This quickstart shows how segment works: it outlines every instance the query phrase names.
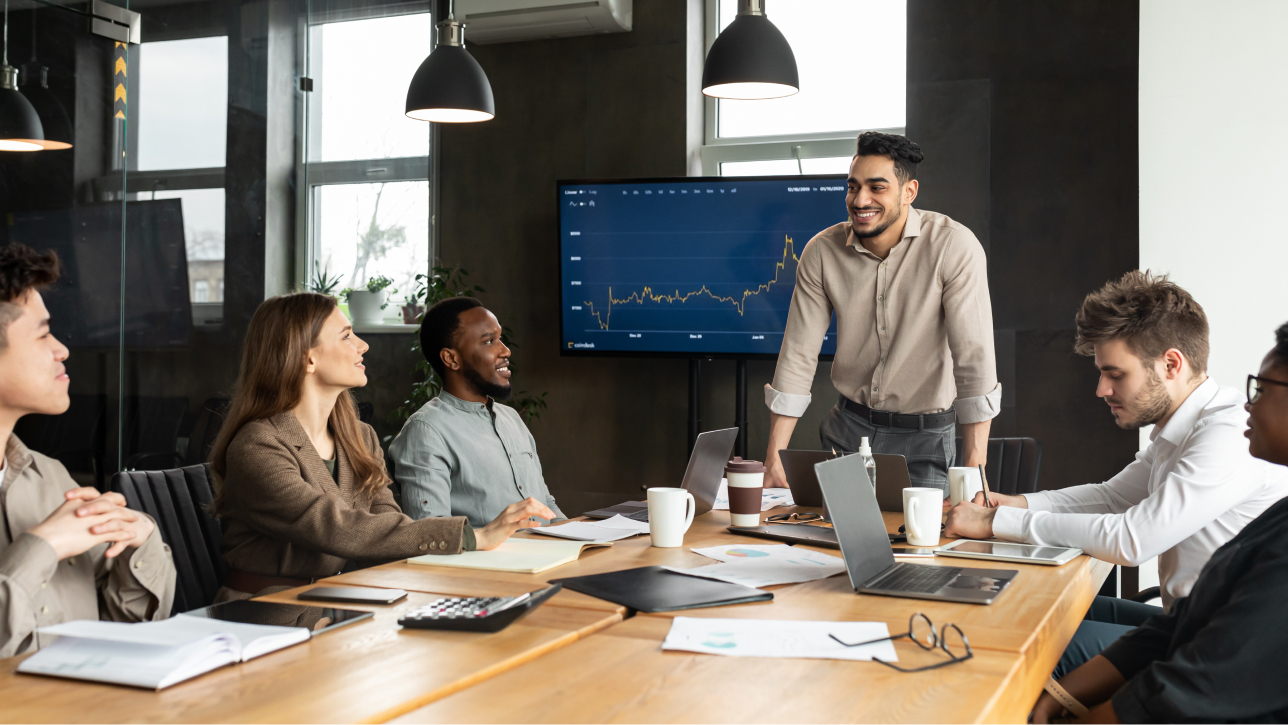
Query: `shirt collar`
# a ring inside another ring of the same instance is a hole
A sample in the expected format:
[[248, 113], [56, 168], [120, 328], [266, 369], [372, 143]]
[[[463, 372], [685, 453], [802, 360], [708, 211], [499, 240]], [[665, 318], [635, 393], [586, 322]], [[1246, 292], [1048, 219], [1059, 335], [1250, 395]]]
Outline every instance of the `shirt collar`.
[[444, 403], [461, 411], [475, 413], [490, 412], [494, 400], [488, 396], [486, 403], [479, 403], [463, 400], [449, 393], [445, 390], [440, 390], [439, 397]]
[[6, 444], [4, 464], [0, 468], [0, 486], [11, 468], [15, 472], [15, 476], [19, 474], [29, 466], [33, 464], [34, 460], [29, 450], [16, 434], [11, 433]]
[[[920, 236], [921, 232], [920, 214], [916, 209], [910, 206], [908, 210], [903, 233], [901, 240], [901, 244], [895, 245], [891, 252], [901, 247], [903, 241]], [[846, 222], [847, 226], [847, 245], [862, 253], [875, 257], [873, 253], [866, 249], [854, 235], [850, 222]]]
[[1178, 447], [1197, 422], [1203, 411], [1219, 392], [1219, 385], [1210, 377], [1193, 390], [1160, 431], [1156, 426], [1151, 435], [1151, 441], [1161, 438]]

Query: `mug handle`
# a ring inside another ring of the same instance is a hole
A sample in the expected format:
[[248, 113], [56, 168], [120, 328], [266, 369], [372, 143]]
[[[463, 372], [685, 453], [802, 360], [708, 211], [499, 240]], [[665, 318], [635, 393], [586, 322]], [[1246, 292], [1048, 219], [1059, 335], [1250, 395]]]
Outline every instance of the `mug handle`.
[[908, 501], [906, 519], [905, 523], [909, 539], [922, 540], [921, 534], [916, 526], [918, 501], [917, 497], [911, 497]]
[[684, 491], [687, 498], [686, 503], [687, 512], [685, 522], [683, 526], [682, 533], [688, 531], [693, 521], [696, 508], [696, 503], [693, 495], [689, 491]]

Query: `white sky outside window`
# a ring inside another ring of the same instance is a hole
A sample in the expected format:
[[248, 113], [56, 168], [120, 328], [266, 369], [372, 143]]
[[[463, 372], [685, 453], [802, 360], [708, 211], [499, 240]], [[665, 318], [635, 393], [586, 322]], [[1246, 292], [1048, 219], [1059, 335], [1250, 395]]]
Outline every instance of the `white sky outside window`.
[[318, 263], [331, 277], [340, 276], [340, 288], [363, 288], [373, 276], [382, 275], [392, 278], [399, 293], [391, 296], [390, 300], [402, 300], [412, 288], [414, 275], [428, 271], [428, 204], [429, 186], [427, 181], [325, 185], [316, 188], [314, 202], [319, 210], [319, 225]]
[[[764, 100], [718, 100], [718, 136], [722, 138], [816, 133], [905, 126], [906, 70], [906, 0], [774, 0], [767, 4], [767, 16], [786, 37], [796, 58], [801, 86], [800, 93], [785, 98]], [[737, 0], [719, 0], [719, 25], [722, 31], [736, 16]]]
[[131, 82], [138, 85], [138, 171], [219, 167], [225, 166], [228, 94], [228, 53], [226, 36], [182, 40], [147, 42], [129, 51], [138, 54], [138, 70]]
[[151, 194], [139, 194], [143, 199], [181, 199], [187, 256], [189, 261], [204, 261], [223, 260], [225, 255], [225, 190], [221, 188], [175, 191], [157, 191], [154, 198]]
[[820, 174], [847, 174], [853, 157], [836, 157], [805, 158], [800, 161], [799, 167], [796, 159], [786, 159], [737, 162], [725, 162], [720, 165], [721, 176], [799, 175], [802, 171], [806, 175]]
[[312, 129], [310, 134], [321, 142], [310, 153], [312, 161], [333, 161], [424, 156], [429, 153], [429, 124], [405, 117], [406, 93], [414, 72], [429, 54], [434, 30], [430, 14], [419, 14], [316, 25], [310, 28], [310, 72], [315, 81], [313, 97], [312, 123], [321, 127]]

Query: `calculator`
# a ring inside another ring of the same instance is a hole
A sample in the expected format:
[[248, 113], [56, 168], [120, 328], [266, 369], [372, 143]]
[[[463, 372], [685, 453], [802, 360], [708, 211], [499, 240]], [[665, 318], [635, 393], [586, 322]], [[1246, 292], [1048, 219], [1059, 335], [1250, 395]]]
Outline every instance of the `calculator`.
[[555, 584], [546, 588], [514, 597], [476, 597], [440, 598], [424, 606], [409, 612], [398, 621], [404, 628], [489, 632], [500, 631], [540, 605], [562, 589], [562, 584]]

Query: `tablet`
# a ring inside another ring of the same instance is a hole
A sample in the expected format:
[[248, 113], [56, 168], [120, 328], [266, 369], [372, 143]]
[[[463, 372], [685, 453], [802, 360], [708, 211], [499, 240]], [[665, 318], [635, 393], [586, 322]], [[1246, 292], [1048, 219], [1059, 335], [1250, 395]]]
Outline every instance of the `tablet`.
[[948, 544], [934, 551], [937, 555], [1057, 566], [1064, 564], [1083, 553], [1082, 549], [1074, 548], [1034, 545], [1005, 542], [968, 540], [964, 539]]

